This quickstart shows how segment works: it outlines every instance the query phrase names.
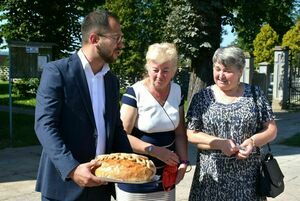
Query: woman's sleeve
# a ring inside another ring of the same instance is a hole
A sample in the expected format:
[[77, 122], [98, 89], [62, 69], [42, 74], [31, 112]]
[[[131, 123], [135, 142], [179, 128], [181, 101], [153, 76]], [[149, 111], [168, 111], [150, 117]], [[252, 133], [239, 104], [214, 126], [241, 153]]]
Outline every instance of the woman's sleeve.
[[261, 89], [261, 88], [257, 86], [256, 89], [256, 94], [258, 94], [257, 104], [259, 108], [261, 119], [261, 120], [263, 123], [266, 122], [271, 121], [275, 119], [275, 115], [274, 114], [271, 106], [269, 101], [262, 90]]
[[203, 127], [202, 118], [202, 111], [201, 102], [202, 104], [201, 98], [202, 100], [201, 95], [202, 94], [198, 93], [193, 96], [193, 97], [186, 115], [187, 123], [187, 129], [201, 131]]
[[131, 106], [137, 108], [137, 104], [136, 95], [134, 90], [133, 87], [128, 87], [121, 100], [122, 104], [126, 104]]

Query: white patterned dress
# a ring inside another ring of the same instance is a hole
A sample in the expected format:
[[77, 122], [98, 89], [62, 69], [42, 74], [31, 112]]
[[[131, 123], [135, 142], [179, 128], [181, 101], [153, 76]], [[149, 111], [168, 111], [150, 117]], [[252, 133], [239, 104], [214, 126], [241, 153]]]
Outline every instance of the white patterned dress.
[[[213, 91], [210, 86], [195, 94], [193, 98], [186, 117], [188, 122], [187, 128], [191, 130], [201, 131], [208, 134], [222, 138], [231, 139], [240, 144], [246, 139], [252, 136], [256, 131], [258, 121], [262, 122], [266, 122], [274, 119], [274, 115], [271, 107], [268, 101], [259, 87], [255, 86], [255, 91], [257, 99], [257, 106], [255, 105], [250, 85], [244, 83], [244, 94], [231, 104], [225, 104], [216, 102]], [[256, 189], [257, 175], [260, 163], [258, 154], [254, 152], [246, 160], [238, 160], [235, 156], [229, 157], [223, 154], [218, 150], [199, 150], [198, 151], [196, 168], [190, 193], [189, 200], [194, 201], [207, 200], [224, 201], [246, 201], [265, 200], [256, 195]]]

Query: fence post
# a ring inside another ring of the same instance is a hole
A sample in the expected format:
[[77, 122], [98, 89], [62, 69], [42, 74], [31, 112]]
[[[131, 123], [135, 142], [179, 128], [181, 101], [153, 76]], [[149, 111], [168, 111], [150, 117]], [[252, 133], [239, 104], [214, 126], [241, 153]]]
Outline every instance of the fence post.
[[263, 75], [264, 75], [264, 79], [261, 84], [261, 87], [264, 92], [267, 96], [268, 92], [268, 90], [270, 82], [270, 72], [269, 63], [267, 62], [262, 62], [258, 64], [259, 67], [258, 72]]
[[244, 69], [243, 74], [240, 79], [240, 81], [248, 84], [252, 84], [253, 73], [254, 69], [254, 64], [252, 55], [248, 52], [246, 52], [244, 53], [245, 57], [245, 65]]
[[289, 95], [288, 84], [288, 65], [289, 49], [285, 47], [277, 46], [275, 46], [274, 51], [274, 67], [273, 88], [273, 96], [272, 105], [273, 109], [281, 110], [282, 109], [287, 109], [288, 106], [287, 103]]

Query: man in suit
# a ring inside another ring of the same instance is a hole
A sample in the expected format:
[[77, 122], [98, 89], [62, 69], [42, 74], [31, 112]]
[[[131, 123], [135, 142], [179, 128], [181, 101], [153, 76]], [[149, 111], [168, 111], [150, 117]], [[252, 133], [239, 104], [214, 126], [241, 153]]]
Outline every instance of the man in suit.
[[99, 164], [91, 160], [97, 155], [115, 152], [133, 152], [123, 128], [119, 112], [119, 83], [117, 79], [110, 71], [108, 63], [115, 61], [124, 47], [123, 36], [117, 16], [107, 11], [93, 11], [84, 18], [81, 29], [82, 33], [82, 47], [78, 52], [67, 58], [48, 63], [44, 67], [36, 98], [35, 125], [36, 134], [43, 148], [41, 156], [36, 186], [36, 190], [41, 192], [42, 200], [61, 200], [65, 201], [72, 200], [92, 201], [93, 200], [102, 201], [110, 200], [114, 188], [113, 184], [103, 181], [92, 174], [91, 168]]

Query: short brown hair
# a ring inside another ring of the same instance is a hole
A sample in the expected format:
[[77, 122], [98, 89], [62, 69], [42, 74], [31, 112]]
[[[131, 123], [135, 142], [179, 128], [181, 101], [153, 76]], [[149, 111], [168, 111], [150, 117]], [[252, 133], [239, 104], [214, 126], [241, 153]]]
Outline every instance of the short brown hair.
[[85, 17], [81, 26], [82, 40], [83, 43], [86, 43], [88, 40], [89, 34], [92, 32], [96, 32], [100, 34], [103, 33], [101, 34], [108, 32], [110, 28], [109, 25], [109, 20], [108, 22], [109, 17], [111, 17], [115, 19], [115, 20], [119, 22], [119, 19], [116, 14], [113, 13], [106, 10], [97, 10], [90, 13]]

